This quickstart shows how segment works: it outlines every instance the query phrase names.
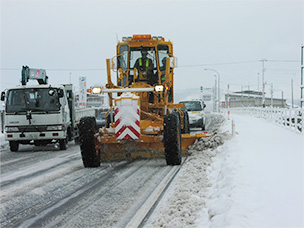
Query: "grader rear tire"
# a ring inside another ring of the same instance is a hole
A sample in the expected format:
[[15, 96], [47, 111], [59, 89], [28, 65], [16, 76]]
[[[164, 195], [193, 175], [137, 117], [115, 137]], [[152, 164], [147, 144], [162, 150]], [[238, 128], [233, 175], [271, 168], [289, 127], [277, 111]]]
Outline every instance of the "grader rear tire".
[[181, 130], [180, 125], [179, 116], [177, 112], [172, 112], [174, 113], [169, 114], [164, 117], [164, 140], [165, 156], [167, 164], [168, 165], [180, 165], [181, 163], [182, 158], [181, 139]]
[[94, 135], [96, 131], [97, 127], [96, 126], [96, 121], [94, 117], [84, 117], [82, 118], [81, 118], [79, 126], [80, 142], [81, 153], [84, 166], [85, 167], [99, 167], [100, 165], [100, 151], [95, 149]]

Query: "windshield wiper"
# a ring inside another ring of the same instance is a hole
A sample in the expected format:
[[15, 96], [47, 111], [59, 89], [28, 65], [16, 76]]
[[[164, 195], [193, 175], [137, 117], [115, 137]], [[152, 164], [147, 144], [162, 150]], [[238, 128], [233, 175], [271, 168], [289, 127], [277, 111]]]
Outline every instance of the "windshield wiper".
[[50, 110], [40, 109], [36, 108], [32, 108], [31, 110], [32, 112], [39, 111], [48, 112]]

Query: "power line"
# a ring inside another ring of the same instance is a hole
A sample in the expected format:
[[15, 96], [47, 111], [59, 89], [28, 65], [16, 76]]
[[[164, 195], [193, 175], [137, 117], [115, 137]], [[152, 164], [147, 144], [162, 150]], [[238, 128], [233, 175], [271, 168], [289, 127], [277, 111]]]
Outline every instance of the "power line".
[[[103, 68], [105, 69], [101, 68], [89, 69], [90, 68], [76, 69], [57, 69], [47, 68], [44, 70], [51, 71], [103, 71], [107, 69]], [[18, 71], [22, 69], [18, 68], [0, 68], [0, 70], [8, 71], [13, 70], [11, 71], [17, 70], [18, 70]]]
[[228, 65], [239, 64], [254, 63], [261, 61], [259, 60], [255, 60], [253, 61], [247, 61], [231, 62], [216, 63], [204, 64], [188, 65], [184, 65], [180, 66], [179, 64], [178, 68], [183, 67], [201, 67], [205, 66], [220, 65]]
[[300, 60], [268, 60], [268, 59], [265, 61], [272, 62], [298, 62], [299, 64]]
[[[179, 65], [178, 68], [189, 67], [200, 67], [209, 66], [222, 65], [226, 65], [243, 64], [260, 62], [262, 60], [254, 60], [250, 61], [241, 61], [231, 62], [213, 63], [200, 64], [186, 65]], [[103, 68], [84, 68], [76, 69], [70, 68], [72, 69], [61, 68], [55, 69], [57, 68], [46, 68], [46, 70], [51, 71], [103, 71], [107, 69]], [[268, 59], [265, 61], [270, 62], [301, 62], [298, 60], [268, 60]], [[20, 70], [20, 68], [0, 68], [0, 70], [6, 71], [15, 70]]]

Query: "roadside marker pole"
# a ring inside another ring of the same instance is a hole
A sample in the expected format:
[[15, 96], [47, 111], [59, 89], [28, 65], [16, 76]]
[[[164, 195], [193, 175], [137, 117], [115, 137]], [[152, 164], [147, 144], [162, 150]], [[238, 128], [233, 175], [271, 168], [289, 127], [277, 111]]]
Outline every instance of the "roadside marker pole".
[[228, 116], [228, 120], [230, 120], [230, 98], [229, 89], [229, 85], [228, 83], [227, 90], [228, 90], [227, 95], [227, 104]]

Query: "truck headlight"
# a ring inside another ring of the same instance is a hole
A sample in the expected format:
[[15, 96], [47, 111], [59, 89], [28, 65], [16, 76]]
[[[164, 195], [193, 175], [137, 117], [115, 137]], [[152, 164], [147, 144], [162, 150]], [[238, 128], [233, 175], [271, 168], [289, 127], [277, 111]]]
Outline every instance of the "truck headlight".
[[158, 85], [156, 86], [155, 87], [155, 91], [158, 92], [162, 92], [164, 89], [163, 85]]
[[19, 130], [19, 128], [17, 127], [6, 127], [5, 130], [7, 132], [18, 132]]
[[55, 126], [47, 126], [47, 130], [51, 131], [62, 130], [63, 129], [61, 125], [57, 125]]

